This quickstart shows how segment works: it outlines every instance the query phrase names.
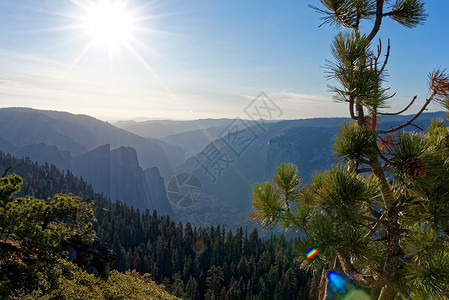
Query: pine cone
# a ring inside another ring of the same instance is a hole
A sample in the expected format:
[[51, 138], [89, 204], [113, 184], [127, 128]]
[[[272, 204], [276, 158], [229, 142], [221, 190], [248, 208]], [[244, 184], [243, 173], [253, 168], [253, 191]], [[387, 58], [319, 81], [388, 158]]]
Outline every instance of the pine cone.
[[421, 178], [426, 176], [426, 169], [423, 163], [422, 159], [421, 159], [417, 157], [409, 157], [403, 162], [402, 167], [403, 171], [408, 175], [415, 178]]

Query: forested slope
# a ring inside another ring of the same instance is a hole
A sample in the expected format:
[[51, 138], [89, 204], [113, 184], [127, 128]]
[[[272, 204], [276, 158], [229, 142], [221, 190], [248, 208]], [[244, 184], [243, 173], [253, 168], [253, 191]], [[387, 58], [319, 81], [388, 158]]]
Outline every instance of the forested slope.
[[100, 238], [106, 242], [117, 254], [117, 259], [113, 267], [120, 271], [136, 269], [140, 274], [150, 273], [153, 280], [164, 284], [169, 292], [185, 299], [206, 299], [223, 297], [229, 299], [244, 299], [248, 297], [256, 299], [307, 299], [310, 293], [315, 293], [313, 288], [310, 292], [311, 277], [299, 268], [294, 259], [298, 254], [293, 251], [295, 241], [287, 241], [283, 236], [262, 240], [256, 230], [248, 234], [243, 228], [231, 232], [220, 226], [207, 228], [194, 228], [189, 224], [178, 223], [165, 216], [159, 217], [156, 212], [147, 211], [142, 212], [119, 202], [113, 203], [102, 195], [96, 194], [91, 186], [82, 179], [75, 177], [69, 172], [60, 172], [56, 167], [46, 164], [42, 166], [27, 159], [18, 159], [0, 152], [0, 171], [8, 169], [8, 173], [15, 173], [23, 177], [24, 182], [18, 196], [29, 195], [44, 199], [60, 192], [82, 196], [85, 201], [94, 201], [94, 211], [98, 221], [93, 226]]

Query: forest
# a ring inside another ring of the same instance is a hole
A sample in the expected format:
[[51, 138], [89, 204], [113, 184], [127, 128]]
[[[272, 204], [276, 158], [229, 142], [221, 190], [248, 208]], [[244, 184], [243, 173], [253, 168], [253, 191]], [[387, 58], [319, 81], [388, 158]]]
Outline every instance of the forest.
[[301, 269], [295, 259], [300, 254], [295, 251], [296, 240], [287, 240], [283, 235], [275, 236], [265, 240], [259, 237], [257, 229], [249, 233], [241, 227], [233, 233], [220, 226], [204, 228], [194, 228], [189, 224], [176, 223], [168, 217], [147, 210], [142, 212], [119, 202], [113, 202], [102, 195], [95, 193], [91, 186], [81, 178], [74, 177], [70, 171], [62, 172], [52, 165], [35, 163], [27, 159], [19, 159], [7, 154], [0, 152], [0, 169], [20, 175], [23, 179], [20, 191], [14, 196], [19, 197], [28, 195], [41, 199], [47, 199], [58, 193], [74, 194], [93, 204], [94, 214], [97, 220], [92, 227], [100, 238], [115, 252], [117, 257], [112, 267], [120, 272], [135, 270], [141, 275], [150, 274], [152, 280], [163, 285], [173, 295], [187, 299], [307, 299], [315, 293], [317, 284], [310, 274]]

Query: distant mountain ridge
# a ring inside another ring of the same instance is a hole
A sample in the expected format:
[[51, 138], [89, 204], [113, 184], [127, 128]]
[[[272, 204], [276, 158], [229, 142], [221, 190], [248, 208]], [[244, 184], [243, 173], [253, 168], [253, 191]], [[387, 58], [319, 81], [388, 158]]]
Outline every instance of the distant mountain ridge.
[[[184, 155], [181, 149], [158, 140], [143, 138], [91, 117], [83, 115], [74, 115], [69, 113], [52, 111], [43, 111], [26, 108], [7, 108], [0, 110], [0, 149], [15, 156], [29, 157], [33, 160], [43, 163], [47, 162], [56, 166], [61, 169], [72, 170], [75, 175], [82, 176], [93, 184], [94, 188], [103, 192], [114, 200], [117, 199], [141, 209], [157, 209], [160, 213], [172, 215], [173, 213], [165, 195], [165, 189], [162, 177], [157, 179], [153, 171], [152, 178], [159, 184], [152, 184], [146, 177], [144, 169], [157, 167], [162, 175], [170, 176], [173, 169], [173, 164], [183, 160]], [[151, 196], [150, 189], [160, 189]]]
[[[303, 177], [303, 183], [311, 183], [311, 177], [315, 172], [326, 170], [331, 164], [335, 163], [336, 159], [331, 150], [332, 141], [337, 132], [338, 124], [352, 120], [348, 118], [318, 118], [314, 119], [289, 120], [270, 123], [266, 123], [263, 130], [256, 126], [249, 127], [257, 135], [253, 142], [240, 155], [235, 155], [228, 145], [223, 142], [223, 137], [218, 137], [209, 144], [196, 155], [186, 160], [186, 162], [178, 168], [179, 172], [192, 172], [202, 183], [205, 199], [209, 195], [215, 195], [222, 202], [243, 212], [250, 212], [251, 208], [252, 186], [255, 182], [270, 181], [276, 172], [277, 166], [282, 162], [295, 164], [298, 168], [299, 175]], [[434, 118], [444, 118], [444, 112], [436, 112], [434, 113], [424, 113], [412, 124], [416, 126], [407, 126], [404, 130], [409, 130], [421, 131], [417, 128], [426, 129]], [[379, 129], [389, 129], [408, 121], [412, 116], [384, 116], [379, 121]], [[198, 163], [206, 160], [206, 154], [210, 155], [211, 149], [218, 149], [229, 158], [229, 165], [218, 161], [211, 161], [206, 166], [202, 166]], [[196, 207], [183, 209], [186, 215], [202, 206], [202, 211], [213, 210], [207, 206], [207, 201], [197, 203]], [[222, 170], [217, 167], [220, 162]], [[213, 179], [211, 172], [215, 175]]]
[[[0, 109], [0, 150], [21, 157], [29, 157], [34, 161], [52, 163], [62, 169], [68, 169], [90, 182], [96, 190], [102, 191], [113, 200], [117, 199], [141, 209], [155, 209], [162, 214], [167, 214], [183, 222], [188, 221], [197, 226], [207, 226], [220, 223], [230, 228], [250, 224], [246, 214], [251, 211], [250, 201], [252, 192], [251, 188], [254, 183], [271, 180], [280, 162], [293, 163], [297, 166], [304, 183], [310, 182], [313, 173], [327, 169], [336, 160], [330, 148], [339, 124], [351, 120], [347, 118], [321, 118], [257, 122], [244, 120], [222, 119], [217, 120], [179, 121], [158, 120], [143, 122], [145, 126], [166, 127], [163, 140], [142, 137], [85, 115], [75, 115], [63, 112], [44, 111], [22, 108]], [[192, 173], [201, 183], [201, 199], [189, 207], [178, 207], [167, 198], [166, 187], [169, 181], [182, 172]], [[426, 129], [432, 119], [445, 117], [443, 112], [423, 113], [407, 130]], [[384, 129], [392, 128], [408, 120], [411, 116], [384, 116], [379, 121], [379, 128]], [[231, 141], [244, 131], [251, 142], [241, 149], [232, 149]], [[207, 166], [199, 164], [207, 158], [211, 159]], [[242, 125], [238, 131], [232, 132], [235, 124]], [[139, 122], [126, 122], [122, 124], [139, 124]]]
[[65, 112], [37, 110], [28, 108], [1, 108], [0, 113], [0, 137], [16, 146], [22, 146], [42, 143], [50, 146], [54, 146], [63, 151], [68, 151], [74, 156], [85, 153], [105, 144], [110, 144], [113, 149], [123, 146], [133, 147], [137, 152], [140, 165], [145, 168], [157, 166], [165, 177], [172, 173], [174, 166], [183, 160], [184, 154], [181, 149], [157, 139], [147, 139], [94, 118], [86, 115], [76, 115]]

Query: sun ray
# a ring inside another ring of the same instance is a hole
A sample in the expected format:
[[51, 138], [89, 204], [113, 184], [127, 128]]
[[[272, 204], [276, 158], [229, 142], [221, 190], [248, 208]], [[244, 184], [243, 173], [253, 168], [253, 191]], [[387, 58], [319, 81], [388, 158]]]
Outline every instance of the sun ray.
[[165, 91], [171, 94], [173, 94], [172, 93], [168, 87], [166, 85], [161, 79], [159, 76], [153, 69], [139, 53], [134, 48], [129, 42], [126, 42], [125, 45], [128, 49], [153, 76], [156, 81], [165, 89]]
[[[26, 9], [62, 18], [67, 23], [61, 26], [42, 28], [34, 28], [23, 33], [56, 32], [74, 32], [73, 39], [69, 42], [73, 45], [80, 42], [85, 43], [76, 54], [68, 68], [68, 72], [72, 71], [77, 65], [82, 65], [91, 61], [103, 63], [103, 57], [110, 73], [114, 71], [113, 65], [117, 63], [122, 66], [127, 64], [125, 53], [129, 53], [131, 59], [135, 59], [143, 68], [149, 72], [156, 82], [169, 96], [173, 101], [179, 101], [150, 63], [149, 58], [153, 57], [168, 64], [174, 64], [167, 57], [157, 51], [148, 42], [148, 37], [155, 36], [166, 36], [186, 38], [186, 36], [162, 30], [149, 26], [152, 20], [160, 19], [181, 14], [183, 13], [156, 13], [157, 7], [162, 5], [162, 0], [148, 0], [141, 4], [128, 0], [70, 0], [71, 6], [76, 10], [52, 10], [39, 7], [24, 7]], [[152, 13], [148, 13], [151, 9]]]
[[70, 70], [72, 70], [74, 66], [75, 66], [80, 62], [93, 47], [93, 42], [91, 41], [81, 52], [77, 57], [74, 62], [70, 65]]
[[44, 28], [38, 28], [29, 30], [21, 31], [19, 32], [24, 33], [33, 33], [52, 32], [58, 32], [75, 31], [80, 30], [84, 27], [81, 25], [69, 25], [67, 26], [54, 27]]

